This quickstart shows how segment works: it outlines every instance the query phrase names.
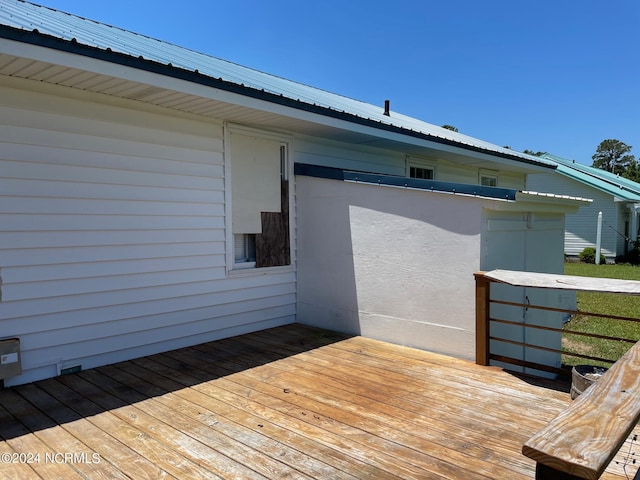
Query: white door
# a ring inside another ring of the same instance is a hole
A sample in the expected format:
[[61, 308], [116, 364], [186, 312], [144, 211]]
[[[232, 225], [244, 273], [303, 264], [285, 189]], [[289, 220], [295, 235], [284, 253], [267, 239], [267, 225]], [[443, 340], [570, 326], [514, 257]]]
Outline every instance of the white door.
[[[483, 233], [483, 257], [481, 263], [481, 269], [486, 271], [498, 269], [554, 273], [562, 273], [564, 266], [564, 216], [560, 214], [536, 214], [524, 212], [508, 212], [486, 211]], [[494, 283], [491, 287], [491, 299], [524, 304], [543, 305], [566, 308], [571, 306], [571, 294], [550, 290], [513, 287]], [[525, 307], [491, 304], [491, 316], [524, 325], [531, 324], [561, 328], [564, 314]], [[557, 349], [561, 348], [561, 333], [515, 325], [493, 324], [491, 332], [492, 336], [530, 345], [538, 345]], [[516, 359], [560, 367], [562, 357], [556, 353], [519, 345], [492, 340], [490, 352]], [[524, 368], [497, 362], [498, 365], [517, 371], [530, 371]], [[531, 373], [541, 374], [540, 370]]]

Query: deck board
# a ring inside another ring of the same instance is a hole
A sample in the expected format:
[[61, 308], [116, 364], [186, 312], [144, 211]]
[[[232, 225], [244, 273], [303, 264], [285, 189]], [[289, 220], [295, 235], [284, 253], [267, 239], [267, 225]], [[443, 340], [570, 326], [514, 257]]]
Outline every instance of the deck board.
[[[521, 454], [522, 444], [571, 402], [567, 387], [508, 373], [496, 367], [484, 367], [462, 360], [359, 337], [350, 337], [300, 325], [291, 325], [124, 362], [0, 391], [0, 453], [40, 453], [39, 463], [0, 463], [0, 478], [35, 479], [66, 478], [117, 479], [137, 478], [196, 479], [243, 478], [340, 479], [534, 479], [535, 463]], [[45, 462], [43, 456], [54, 452], [98, 454], [100, 463], [81, 461]], [[623, 456], [636, 447], [628, 442], [602, 478], [609, 480], [625, 479]], [[636, 470], [629, 464], [626, 471], [631, 479]]]

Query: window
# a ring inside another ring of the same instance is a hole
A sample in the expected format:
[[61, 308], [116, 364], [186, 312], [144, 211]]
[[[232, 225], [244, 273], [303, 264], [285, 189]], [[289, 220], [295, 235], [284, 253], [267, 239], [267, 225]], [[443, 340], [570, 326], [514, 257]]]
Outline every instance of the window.
[[420, 158], [406, 156], [406, 175], [410, 178], [432, 180], [436, 178], [436, 169], [435, 164], [427, 160]]
[[434, 179], [434, 169], [429, 167], [424, 167], [410, 166], [409, 178], [426, 179], [430, 180]]
[[288, 144], [286, 140], [273, 135], [238, 126], [227, 126], [225, 147], [225, 159], [229, 174], [226, 179], [227, 187], [231, 191], [229, 214], [227, 218], [228, 240], [227, 258], [228, 270], [290, 265], [289, 198], [288, 173]]
[[497, 187], [498, 183], [498, 177], [497, 172], [493, 171], [487, 171], [481, 170], [479, 173], [479, 181], [480, 185], [484, 186], [493, 187]]
[[481, 178], [481, 185], [483, 186], [496, 187], [497, 185], [497, 177], [493, 176], [489, 176], [483, 175]]
[[256, 234], [234, 234], [234, 264], [252, 263], [255, 264], [256, 256]]

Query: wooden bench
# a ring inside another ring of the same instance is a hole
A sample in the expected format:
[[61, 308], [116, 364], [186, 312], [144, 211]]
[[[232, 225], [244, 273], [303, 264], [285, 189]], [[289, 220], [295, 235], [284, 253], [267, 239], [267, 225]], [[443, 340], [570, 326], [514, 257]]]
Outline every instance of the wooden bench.
[[521, 450], [523, 454], [537, 462], [536, 480], [566, 480], [587, 479], [594, 480], [599, 478], [630, 434], [640, 418], [640, 342], [638, 342], [597, 381], [545, 427], [526, 442]]

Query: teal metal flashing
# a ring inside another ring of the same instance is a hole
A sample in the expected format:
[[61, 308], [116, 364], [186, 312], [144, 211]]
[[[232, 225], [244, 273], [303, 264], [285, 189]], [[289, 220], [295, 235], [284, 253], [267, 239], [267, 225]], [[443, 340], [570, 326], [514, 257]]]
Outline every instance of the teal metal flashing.
[[419, 179], [343, 169], [299, 163], [295, 163], [294, 168], [295, 175], [305, 176], [367, 184], [436, 192], [510, 201], [516, 201], [517, 190], [461, 183]]

